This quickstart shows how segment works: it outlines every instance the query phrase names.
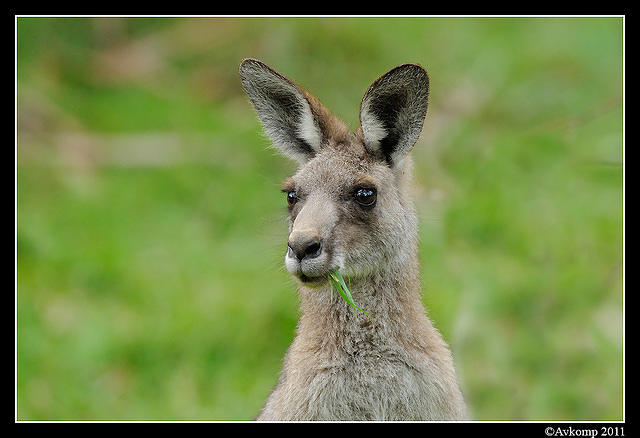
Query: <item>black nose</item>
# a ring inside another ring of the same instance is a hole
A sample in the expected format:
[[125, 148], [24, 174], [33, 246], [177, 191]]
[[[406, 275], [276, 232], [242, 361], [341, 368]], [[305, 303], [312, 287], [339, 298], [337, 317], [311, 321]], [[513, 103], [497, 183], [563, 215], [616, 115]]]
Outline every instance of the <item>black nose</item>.
[[319, 238], [315, 237], [309, 239], [293, 239], [288, 242], [288, 250], [289, 256], [294, 256], [301, 261], [305, 258], [313, 258], [317, 257], [321, 254], [322, 250], [322, 244]]

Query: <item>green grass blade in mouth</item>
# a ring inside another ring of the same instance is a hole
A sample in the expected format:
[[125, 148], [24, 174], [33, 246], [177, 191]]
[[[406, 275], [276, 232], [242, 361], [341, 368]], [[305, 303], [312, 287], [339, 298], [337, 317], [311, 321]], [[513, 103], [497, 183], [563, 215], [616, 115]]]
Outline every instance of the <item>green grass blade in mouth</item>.
[[331, 302], [333, 299], [333, 280], [332, 282], [330, 278], [330, 289], [331, 293], [330, 298]]
[[336, 289], [343, 299], [351, 306], [362, 312], [367, 314], [371, 314], [371, 312], [366, 311], [360, 308], [355, 304], [352, 296], [350, 290], [341, 274], [337, 270], [330, 273], [329, 277], [331, 285], [331, 292], [333, 292], [333, 286], [335, 283]]

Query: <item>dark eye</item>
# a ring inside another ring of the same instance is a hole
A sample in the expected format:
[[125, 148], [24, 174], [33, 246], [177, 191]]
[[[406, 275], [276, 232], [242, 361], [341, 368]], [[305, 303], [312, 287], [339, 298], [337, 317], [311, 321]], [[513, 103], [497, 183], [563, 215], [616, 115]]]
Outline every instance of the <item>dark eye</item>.
[[355, 193], [355, 198], [358, 203], [362, 206], [367, 207], [371, 207], [375, 204], [376, 200], [376, 190], [373, 188], [359, 188]]
[[289, 206], [293, 206], [297, 201], [298, 199], [295, 191], [291, 191], [287, 192], [287, 202]]

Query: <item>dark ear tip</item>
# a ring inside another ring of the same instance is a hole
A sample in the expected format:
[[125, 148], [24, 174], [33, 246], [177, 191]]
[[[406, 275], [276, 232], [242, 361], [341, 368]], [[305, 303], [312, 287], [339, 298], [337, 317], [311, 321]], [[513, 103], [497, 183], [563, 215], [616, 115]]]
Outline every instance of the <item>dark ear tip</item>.
[[262, 63], [256, 59], [252, 58], [244, 58], [241, 62], [239, 66], [239, 73], [242, 74], [242, 72], [247, 70], [247, 69], [258, 65]]
[[421, 79], [425, 81], [428, 86], [429, 78], [427, 70], [419, 64], [415, 63], [407, 63], [399, 66], [389, 72], [390, 73], [396, 70], [400, 70], [402, 71], [409, 72], [413, 75], [419, 80]]
[[363, 100], [379, 85], [383, 83], [394, 82], [399, 79], [404, 82], [411, 83], [416, 83], [425, 88], [428, 93], [429, 87], [429, 77], [425, 68], [416, 63], [404, 63], [393, 68], [381, 76], [372, 83], [364, 97]]
[[425, 68], [421, 65], [417, 63], [406, 63], [402, 64], [395, 68], [407, 69], [411, 69], [417, 71], [421, 71], [425, 73], [426, 74], [427, 73]]
[[272, 72], [272, 69], [263, 62], [257, 59], [253, 58], [246, 58], [241, 61], [238, 72], [241, 76], [249, 72], [254, 71], [267, 71]]

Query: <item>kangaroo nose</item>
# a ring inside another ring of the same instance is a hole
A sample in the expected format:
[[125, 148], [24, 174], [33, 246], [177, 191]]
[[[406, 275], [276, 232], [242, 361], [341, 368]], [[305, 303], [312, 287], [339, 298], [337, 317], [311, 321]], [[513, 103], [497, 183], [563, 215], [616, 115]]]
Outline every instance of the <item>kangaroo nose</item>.
[[320, 239], [316, 234], [302, 233], [294, 233], [289, 237], [288, 248], [289, 256], [293, 257], [294, 256], [301, 261], [305, 258], [314, 258], [320, 256], [322, 249], [322, 244]]

